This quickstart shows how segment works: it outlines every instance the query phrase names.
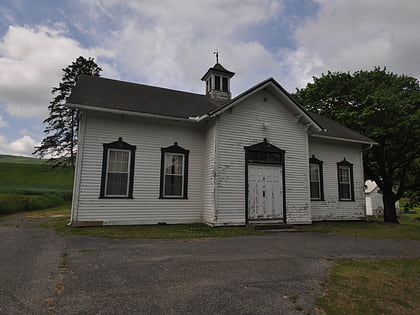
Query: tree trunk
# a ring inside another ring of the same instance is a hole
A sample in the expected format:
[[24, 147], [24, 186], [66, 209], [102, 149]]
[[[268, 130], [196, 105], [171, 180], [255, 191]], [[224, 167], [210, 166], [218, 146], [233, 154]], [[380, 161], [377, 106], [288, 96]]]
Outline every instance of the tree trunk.
[[384, 221], [386, 222], [399, 223], [398, 220], [396, 213], [395, 200], [394, 196], [387, 195], [384, 191], [383, 195], [384, 213]]

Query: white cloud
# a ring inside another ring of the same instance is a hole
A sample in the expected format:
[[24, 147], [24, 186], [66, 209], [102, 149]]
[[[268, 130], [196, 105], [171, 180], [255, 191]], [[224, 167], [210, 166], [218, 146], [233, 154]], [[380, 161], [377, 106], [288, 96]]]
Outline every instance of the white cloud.
[[420, 77], [419, 59], [420, 41], [418, 34], [420, 27], [420, 6], [417, 0], [392, 1], [388, 0], [355, 0], [351, 1], [343, 0], [317, 0], [320, 6], [318, 14], [301, 25], [296, 31], [294, 37], [298, 47], [295, 51], [290, 52], [287, 57], [291, 71], [303, 76], [299, 79], [302, 83], [310, 80], [313, 75], [320, 76], [321, 72], [332, 71], [344, 71], [371, 70], [375, 66], [385, 66], [393, 72]]
[[[252, 0], [248, 1], [238, 0], [227, 1], [223, 0], [203, 1], [188, 0], [182, 1], [168, 0], [156, 1], [94, 0], [87, 2], [90, 19], [96, 21], [105, 16], [113, 23], [113, 32], [102, 37], [104, 47], [115, 51], [115, 60], [123, 73], [133, 81], [149, 84], [191, 91], [204, 92], [203, 84], [200, 79], [204, 72], [216, 62], [212, 53], [216, 48], [221, 50], [220, 62], [230, 70], [238, 73], [236, 84], [241, 89], [250, 87], [241, 85], [249, 80], [245, 78], [249, 73], [259, 74], [274, 66], [272, 54], [257, 41], [246, 39], [247, 31], [251, 28], [263, 25], [278, 16], [284, 8], [279, 0]], [[119, 11], [124, 11], [123, 19]], [[254, 77], [253, 84], [258, 83]], [[238, 79], [240, 74], [243, 79]]]
[[20, 155], [27, 156], [31, 156], [35, 146], [39, 145], [39, 142], [38, 142], [31, 137], [31, 136], [26, 135], [14, 141], [10, 142], [7, 141], [6, 137], [2, 136], [0, 136], [0, 152], [3, 154]]
[[8, 127], [11, 125], [5, 121], [1, 115], [0, 118], [0, 128]]
[[[110, 51], [99, 48], [85, 49], [75, 40], [65, 36], [66, 27], [62, 24], [56, 24], [54, 28], [43, 26], [33, 28], [16, 26], [10, 26], [0, 41], [0, 99], [6, 104], [5, 109], [11, 116], [24, 118], [33, 117], [46, 117], [49, 103], [52, 97], [51, 90], [53, 86], [57, 86], [61, 79], [62, 73], [61, 69], [66, 67], [80, 55], [97, 58], [101, 56], [112, 57]], [[104, 68], [113, 69], [105, 64]]]

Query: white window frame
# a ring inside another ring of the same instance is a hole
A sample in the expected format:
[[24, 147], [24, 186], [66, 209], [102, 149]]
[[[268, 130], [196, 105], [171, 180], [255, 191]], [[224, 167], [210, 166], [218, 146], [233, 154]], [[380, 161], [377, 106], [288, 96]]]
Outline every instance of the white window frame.
[[[105, 183], [104, 196], [107, 197], [127, 197], [129, 196], [130, 186], [130, 180], [131, 154], [131, 150], [123, 149], [119, 149], [109, 148], [107, 152], [107, 161], [106, 172]], [[110, 157], [110, 153], [111, 151], [120, 152], [128, 152], [128, 159], [127, 164], [128, 162], [127, 173], [127, 187], [126, 194], [122, 195], [107, 194], [108, 180], [108, 174], [111, 173], [123, 173], [121, 172], [110, 172], [109, 169]]]
[[[163, 197], [168, 198], [184, 198], [184, 191], [185, 171], [185, 154], [181, 153], [165, 152], [164, 155], [164, 159], [163, 180]], [[166, 194], [166, 177], [167, 175], [176, 176], [182, 176], [181, 187], [181, 194], [179, 195], [172, 195]], [[182, 158], [181, 166], [182, 168], [182, 175], [174, 174], [167, 174], [166, 171], [166, 162], [168, 157], [172, 158], [172, 156], [181, 156]]]

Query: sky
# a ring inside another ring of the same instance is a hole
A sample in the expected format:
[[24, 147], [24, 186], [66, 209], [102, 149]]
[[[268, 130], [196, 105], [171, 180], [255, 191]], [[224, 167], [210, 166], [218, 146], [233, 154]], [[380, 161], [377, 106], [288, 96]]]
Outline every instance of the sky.
[[63, 70], [79, 56], [92, 57], [103, 70], [101, 76], [109, 78], [204, 94], [204, 84], [200, 79], [207, 69], [215, 64], [214, 51], [219, 50], [219, 61], [225, 68], [237, 74], [230, 80], [233, 97], [263, 80], [273, 76], [289, 93], [295, 91], [328, 71], [344, 71], [371, 70], [376, 66], [385, 67], [392, 72], [420, 78], [420, 1], [414, 0], [180, 0], [0, 0], [0, 153], [29, 156], [45, 136], [43, 120], [48, 117], [48, 106], [53, 97], [51, 90], [61, 82]]

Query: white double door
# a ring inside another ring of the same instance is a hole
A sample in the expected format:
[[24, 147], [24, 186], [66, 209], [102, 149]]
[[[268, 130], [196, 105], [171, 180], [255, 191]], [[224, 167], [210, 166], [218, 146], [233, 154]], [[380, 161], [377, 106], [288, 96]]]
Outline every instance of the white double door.
[[278, 165], [250, 164], [248, 166], [248, 216], [250, 220], [279, 219], [283, 219], [283, 193], [282, 166]]

